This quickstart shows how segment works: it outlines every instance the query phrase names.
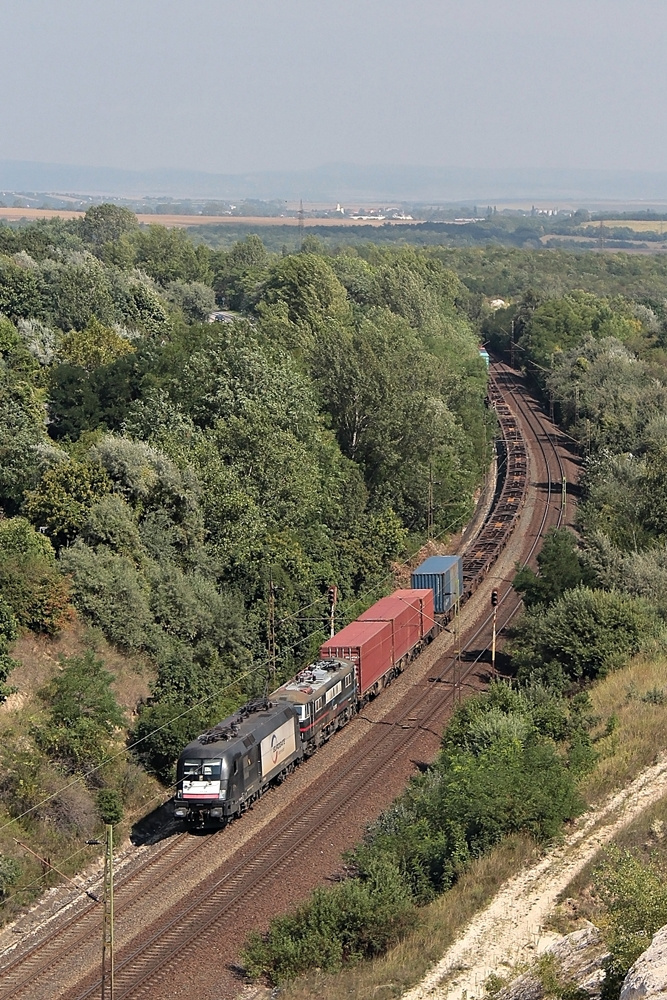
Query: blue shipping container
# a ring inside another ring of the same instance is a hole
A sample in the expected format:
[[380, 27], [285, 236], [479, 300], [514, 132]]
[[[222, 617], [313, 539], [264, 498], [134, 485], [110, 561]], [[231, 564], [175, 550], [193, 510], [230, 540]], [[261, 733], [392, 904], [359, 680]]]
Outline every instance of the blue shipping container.
[[413, 589], [432, 589], [434, 593], [434, 606], [436, 614], [445, 614], [463, 594], [463, 573], [461, 556], [431, 556], [412, 572], [411, 584]]

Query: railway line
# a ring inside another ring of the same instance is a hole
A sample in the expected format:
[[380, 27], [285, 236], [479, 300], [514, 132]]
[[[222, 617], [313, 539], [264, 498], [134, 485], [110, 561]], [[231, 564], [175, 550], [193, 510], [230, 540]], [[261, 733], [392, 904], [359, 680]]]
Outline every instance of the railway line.
[[[209, 837], [174, 837], [131, 873], [117, 888], [116, 1000], [147, 996], [233, 996], [240, 986], [231, 970], [246, 932], [299, 899], [338, 868], [340, 850], [352, 844], [376, 813], [391, 801], [414, 770], [414, 761], [431, 759], [439, 745], [439, 732], [464, 688], [476, 690], [488, 682], [491, 621], [487, 600], [492, 588], [499, 591], [498, 622], [501, 633], [521, 606], [510, 584], [515, 561], [532, 561], [545, 530], [562, 522], [561, 484], [568, 458], [558, 441], [557, 432], [522, 389], [520, 378], [506, 366], [496, 362], [489, 394], [502, 430], [506, 461], [505, 476], [492, 512], [464, 558], [464, 590], [477, 593], [460, 614], [458, 642], [443, 634], [380, 699], [366, 708], [327, 749], [302, 766], [278, 794], [266, 796], [242, 822]], [[15, 1000], [60, 996], [78, 1000], [99, 993], [99, 907], [84, 904], [57, 929], [4, 963], [0, 957], [0, 997]], [[197, 953], [198, 980], [192, 984], [193, 966], [185, 957]]]

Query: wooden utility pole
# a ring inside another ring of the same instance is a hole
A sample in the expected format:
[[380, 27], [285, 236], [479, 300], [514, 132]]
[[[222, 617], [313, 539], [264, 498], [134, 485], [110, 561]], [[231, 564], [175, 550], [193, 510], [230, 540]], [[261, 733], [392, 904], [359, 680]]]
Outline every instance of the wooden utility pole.
[[494, 589], [491, 594], [492, 614], [492, 636], [491, 659], [492, 672], [495, 677], [496, 671], [496, 651], [497, 629], [497, 617], [498, 595], [498, 591]]
[[562, 493], [561, 504], [562, 508], [563, 520], [565, 519], [567, 510], [567, 480], [565, 475], [563, 475], [562, 482]]
[[269, 668], [271, 676], [272, 684], [275, 684], [276, 672], [276, 635], [275, 612], [275, 586], [271, 576], [269, 583], [268, 608], [268, 644]]
[[104, 865], [103, 898], [102, 968], [101, 989], [101, 1000], [113, 1000], [114, 996], [114, 890], [113, 867], [113, 828], [112, 824], [106, 824], [105, 861]]
[[335, 634], [335, 612], [337, 601], [337, 586], [333, 585], [328, 588], [329, 620], [330, 638], [333, 638]]
[[434, 532], [434, 489], [432, 461], [429, 465], [428, 495], [427, 510], [427, 539], [431, 539]]

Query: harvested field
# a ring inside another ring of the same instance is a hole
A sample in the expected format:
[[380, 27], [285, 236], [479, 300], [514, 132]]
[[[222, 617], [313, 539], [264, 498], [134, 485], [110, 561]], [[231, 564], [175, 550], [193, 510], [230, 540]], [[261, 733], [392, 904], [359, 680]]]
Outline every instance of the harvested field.
[[[212, 225], [253, 226], [283, 226], [296, 227], [300, 224], [298, 218], [292, 217], [207, 216], [198, 215], [138, 214], [137, 218], [140, 224], [156, 224], [168, 227], [183, 227]], [[0, 208], [0, 219], [8, 222], [29, 221], [54, 218], [75, 219], [83, 217], [84, 212], [62, 209]], [[315, 226], [366, 226], [379, 227], [385, 225], [405, 225], [416, 224], [421, 220], [358, 219], [337, 216], [333, 217], [306, 217], [303, 221], [304, 228]]]

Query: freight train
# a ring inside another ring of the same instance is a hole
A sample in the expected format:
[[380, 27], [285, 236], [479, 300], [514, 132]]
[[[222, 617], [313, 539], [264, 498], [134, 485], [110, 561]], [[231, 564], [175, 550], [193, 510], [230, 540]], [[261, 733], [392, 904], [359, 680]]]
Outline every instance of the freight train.
[[387, 686], [438, 633], [444, 617], [435, 615], [433, 588], [399, 590], [379, 601], [320, 647], [320, 658], [263, 699], [248, 704], [188, 744], [178, 760], [175, 816], [198, 828], [224, 823], [249, 808], [270, 785], [280, 783], [302, 759], [311, 755], [351, 719], [360, 708]]
[[247, 810], [269, 786], [281, 783], [300, 761], [308, 757], [396, 677], [448, 621], [456, 607], [470, 598], [509, 539], [524, 499], [527, 474], [527, 453], [514, 418], [492, 379], [489, 390], [490, 403], [495, 407], [502, 433], [502, 452], [498, 466], [504, 469], [492, 512], [463, 562], [460, 556], [432, 557], [412, 573], [412, 589], [399, 590], [379, 601], [320, 647], [320, 658], [265, 698], [247, 705], [188, 744], [178, 760], [174, 815], [196, 829], [222, 824]]

